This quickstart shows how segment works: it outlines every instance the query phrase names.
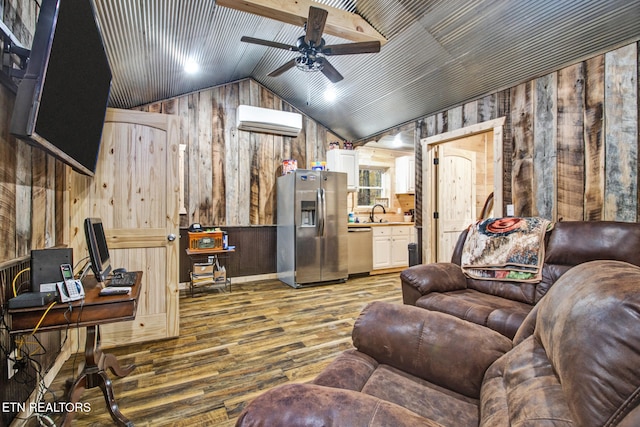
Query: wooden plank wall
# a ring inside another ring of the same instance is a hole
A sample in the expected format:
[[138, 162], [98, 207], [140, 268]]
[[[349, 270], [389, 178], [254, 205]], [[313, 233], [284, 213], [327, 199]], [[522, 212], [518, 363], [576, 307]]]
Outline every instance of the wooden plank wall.
[[[62, 163], [10, 135], [9, 126], [15, 98], [15, 94], [4, 86], [0, 86], [0, 238], [3, 242], [0, 246], [0, 262], [14, 259], [29, 254], [29, 250], [64, 245], [69, 241], [65, 233], [63, 202], [66, 167]], [[39, 6], [37, 2], [11, 0], [3, 3], [3, 21], [15, 34], [23, 39], [26, 45], [31, 43]]]
[[255, 132], [240, 131], [236, 127], [236, 109], [241, 104], [286, 111], [298, 111], [268, 90], [253, 80], [248, 79], [203, 90], [168, 100], [140, 107], [140, 110], [180, 115], [181, 121], [181, 143], [187, 146], [185, 157], [185, 202], [187, 214], [181, 216], [181, 227], [196, 222], [209, 226], [263, 225], [276, 224], [276, 178], [281, 175], [282, 159], [296, 159], [300, 168], [311, 168], [311, 161], [324, 160], [328, 142], [340, 139], [327, 129], [304, 115], [302, 132], [296, 138]]
[[8, 131], [13, 103], [14, 95], [4, 87], [0, 87], [0, 237], [3, 243], [0, 247], [0, 261], [8, 260], [28, 254], [31, 249], [46, 248], [66, 244], [68, 240], [64, 232], [65, 228], [62, 213], [57, 210], [62, 208], [63, 200], [65, 165], [38, 149], [32, 147], [10, 135]]
[[[540, 216], [553, 220], [614, 220], [632, 222], [640, 220], [638, 189], [639, 171], [638, 161], [639, 59], [639, 43], [633, 43], [541, 77], [427, 117], [417, 121], [421, 137], [433, 136], [476, 123], [504, 116], [506, 120], [504, 131], [503, 157], [504, 161], [504, 204], [514, 204], [515, 214], [521, 216]], [[416, 194], [417, 206], [427, 197], [429, 189], [424, 188]], [[420, 175], [422, 167], [417, 165], [416, 172]], [[419, 175], [416, 181], [423, 182]]]

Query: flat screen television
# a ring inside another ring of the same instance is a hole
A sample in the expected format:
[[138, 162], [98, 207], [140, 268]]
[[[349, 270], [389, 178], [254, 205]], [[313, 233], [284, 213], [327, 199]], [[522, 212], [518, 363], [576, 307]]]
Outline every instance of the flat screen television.
[[92, 270], [98, 282], [104, 282], [107, 278], [111, 270], [110, 256], [102, 222], [100, 218], [85, 218], [84, 227], [90, 261]]
[[30, 144], [39, 147], [68, 164], [76, 171], [93, 177], [95, 172], [111, 85], [112, 75], [95, 15], [92, 2], [88, 0], [43, 0], [24, 77], [19, 82], [10, 128], [10, 132]]

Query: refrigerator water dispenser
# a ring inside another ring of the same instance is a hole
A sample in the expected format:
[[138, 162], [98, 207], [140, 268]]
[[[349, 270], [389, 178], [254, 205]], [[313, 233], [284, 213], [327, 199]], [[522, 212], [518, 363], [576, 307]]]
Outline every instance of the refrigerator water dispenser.
[[306, 227], [316, 227], [316, 201], [301, 201], [301, 226]]

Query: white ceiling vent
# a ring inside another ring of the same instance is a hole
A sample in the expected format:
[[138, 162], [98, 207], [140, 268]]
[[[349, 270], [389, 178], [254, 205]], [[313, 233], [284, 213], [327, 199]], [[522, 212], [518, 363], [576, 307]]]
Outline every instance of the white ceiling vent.
[[245, 105], [240, 105], [237, 109], [237, 128], [246, 131], [261, 132], [296, 137], [302, 129], [302, 114]]

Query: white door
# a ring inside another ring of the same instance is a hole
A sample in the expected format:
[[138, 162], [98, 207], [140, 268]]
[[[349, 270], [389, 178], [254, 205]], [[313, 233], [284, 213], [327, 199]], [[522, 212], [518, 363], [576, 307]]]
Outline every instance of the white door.
[[130, 271], [143, 271], [142, 286], [135, 320], [101, 326], [102, 343], [105, 347], [141, 341], [162, 339], [179, 336], [178, 248], [179, 196], [178, 161], [179, 157], [178, 134], [179, 125], [177, 116], [125, 110], [108, 109], [95, 177], [89, 178], [72, 173], [70, 191], [71, 228], [78, 230], [72, 238], [76, 261], [87, 253], [82, 224], [85, 217], [98, 217], [103, 220], [113, 268], [123, 267]]
[[460, 233], [474, 221], [476, 216], [476, 153], [473, 151], [456, 148], [443, 144], [437, 148], [437, 211], [436, 229], [437, 245], [437, 262], [449, 262]]

